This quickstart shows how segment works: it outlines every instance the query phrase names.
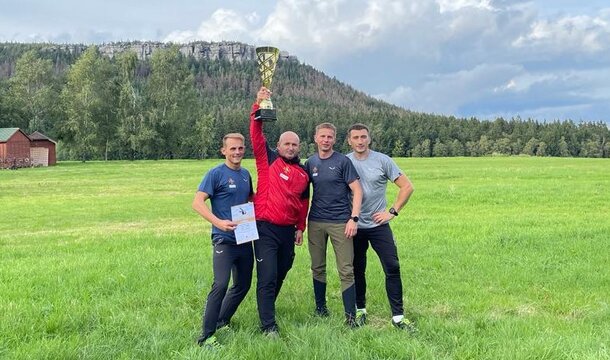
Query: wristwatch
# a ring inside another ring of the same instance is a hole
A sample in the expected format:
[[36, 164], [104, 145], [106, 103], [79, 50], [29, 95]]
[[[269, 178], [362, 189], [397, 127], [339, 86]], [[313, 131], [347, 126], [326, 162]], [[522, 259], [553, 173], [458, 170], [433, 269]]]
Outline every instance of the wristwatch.
[[396, 208], [392, 207], [387, 211], [391, 214], [395, 216], [397, 216], [400, 214], [394, 209]]
[[352, 216], [350, 219], [354, 221], [356, 224], [359, 220], [359, 217], [357, 216]]

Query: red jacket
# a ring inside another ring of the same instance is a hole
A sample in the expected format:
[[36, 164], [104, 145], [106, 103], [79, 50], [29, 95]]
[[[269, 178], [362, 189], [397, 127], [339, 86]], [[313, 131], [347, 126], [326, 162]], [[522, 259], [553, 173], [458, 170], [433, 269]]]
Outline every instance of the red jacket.
[[254, 102], [250, 116], [250, 135], [255, 158], [258, 178], [257, 189], [254, 199], [256, 218], [277, 225], [295, 225], [298, 230], [304, 230], [309, 203], [309, 178], [298, 157], [288, 160], [279, 156], [277, 152], [270, 148], [263, 133], [262, 122], [254, 120], [254, 112], [259, 109], [259, 105]]

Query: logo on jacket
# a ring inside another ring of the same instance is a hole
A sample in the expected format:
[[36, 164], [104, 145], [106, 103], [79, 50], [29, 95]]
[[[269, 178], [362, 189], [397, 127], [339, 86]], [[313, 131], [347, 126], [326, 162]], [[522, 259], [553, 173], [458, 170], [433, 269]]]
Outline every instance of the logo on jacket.
[[312, 170], [312, 176], [314, 177], [318, 176], [318, 169], [315, 165]]
[[291, 170], [289, 166], [284, 166], [282, 170], [284, 171], [278, 175], [285, 180], [289, 180], [289, 178], [288, 174], [289, 174]]
[[228, 179], [229, 188], [236, 188], [235, 181], [231, 178]]

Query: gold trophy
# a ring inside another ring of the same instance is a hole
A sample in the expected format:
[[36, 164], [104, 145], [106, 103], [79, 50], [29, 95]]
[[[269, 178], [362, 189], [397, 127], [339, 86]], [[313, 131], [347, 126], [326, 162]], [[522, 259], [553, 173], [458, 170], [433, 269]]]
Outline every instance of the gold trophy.
[[[263, 47], [257, 47], [256, 50], [257, 60], [262, 79], [262, 85], [268, 89], [270, 89], [275, 68], [279, 55], [279, 49], [271, 46], [267, 46]], [[259, 105], [260, 107], [255, 113], [255, 120], [262, 121], [276, 121], [277, 117], [276, 112], [270, 99], [263, 99]]]

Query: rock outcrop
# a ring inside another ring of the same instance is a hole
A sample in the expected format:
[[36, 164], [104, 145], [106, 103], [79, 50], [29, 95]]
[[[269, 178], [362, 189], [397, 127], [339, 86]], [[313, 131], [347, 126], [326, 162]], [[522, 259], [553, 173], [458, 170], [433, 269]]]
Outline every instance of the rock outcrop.
[[[238, 62], [256, 60], [255, 46], [245, 44], [237, 42], [226, 42], [196, 42], [185, 44], [178, 44], [179, 50], [184, 56], [191, 56], [198, 60], [202, 59], [209, 60], [225, 60], [231, 62]], [[100, 53], [111, 58], [120, 53], [127, 51], [131, 51], [135, 52], [139, 60], [148, 60], [156, 50], [170, 47], [173, 44], [157, 42], [121, 42], [119, 43], [114, 43], [99, 45]], [[290, 56], [287, 52], [282, 51], [279, 56], [284, 59], [296, 60], [296, 57]]]

